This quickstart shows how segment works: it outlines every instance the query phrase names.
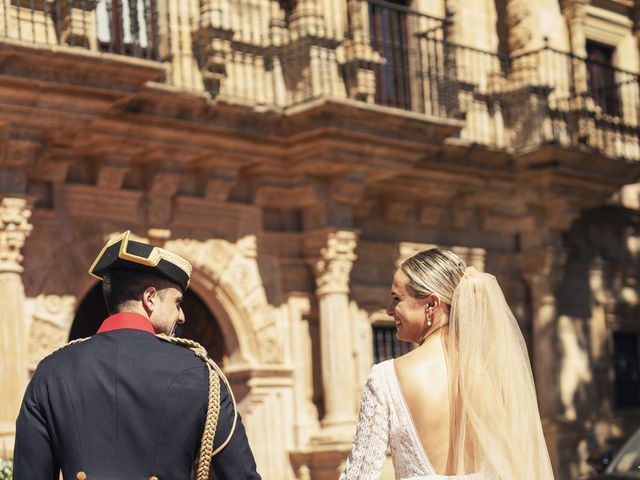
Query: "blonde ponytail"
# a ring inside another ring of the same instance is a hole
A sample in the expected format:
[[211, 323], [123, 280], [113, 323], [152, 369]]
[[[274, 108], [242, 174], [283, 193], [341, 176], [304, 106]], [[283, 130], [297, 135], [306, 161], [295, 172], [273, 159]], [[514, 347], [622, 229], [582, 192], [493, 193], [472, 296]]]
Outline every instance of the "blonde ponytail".
[[474, 267], [467, 267], [454, 292], [451, 305], [447, 351], [450, 403], [450, 441], [447, 473], [458, 475], [479, 472], [488, 480], [552, 480], [553, 475], [539, 415], [534, 383], [526, 346], [519, 327], [494, 276], [479, 272]]

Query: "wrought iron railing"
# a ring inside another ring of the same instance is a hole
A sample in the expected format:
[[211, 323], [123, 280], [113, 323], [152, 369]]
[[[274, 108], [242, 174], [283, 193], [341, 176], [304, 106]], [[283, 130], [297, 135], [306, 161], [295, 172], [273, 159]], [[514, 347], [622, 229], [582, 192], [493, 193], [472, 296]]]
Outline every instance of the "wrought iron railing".
[[0, 41], [16, 41], [45, 46], [60, 45], [160, 62], [167, 68], [165, 82], [183, 89], [205, 92], [217, 99], [280, 110], [323, 97], [347, 99], [418, 113], [426, 116], [464, 120], [461, 138], [469, 142], [519, 151], [548, 143], [589, 148], [611, 156], [640, 159], [638, 122], [640, 114], [639, 77], [633, 73], [547, 47], [512, 58], [451, 42], [450, 23], [445, 19], [380, 0], [345, 0], [341, 2], [232, 0], [6, 0], [0, 3]]
[[546, 142], [591, 148], [611, 156], [635, 159], [640, 159], [640, 76], [635, 73], [545, 46], [541, 49], [510, 59], [507, 77], [509, 87], [516, 95], [513, 101], [522, 103], [524, 99], [518, 92], [529, 91], [529, 100], [517, 112], [523, 119], [537, 114], [536, 129], [530, 129], [514, 141], [516, 148]]

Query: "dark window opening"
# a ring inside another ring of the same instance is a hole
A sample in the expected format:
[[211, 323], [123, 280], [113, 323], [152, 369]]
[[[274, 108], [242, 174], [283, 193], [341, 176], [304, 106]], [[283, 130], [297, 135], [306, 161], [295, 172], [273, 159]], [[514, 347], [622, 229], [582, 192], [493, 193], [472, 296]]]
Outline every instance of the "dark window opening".
[[621, 111], [618, 89], [616, 82], [613, 60], [616, 48], [589, 41], [588, 40], [586, 45], [587, 53], [588, 85], [590, 94], [595, 101], [602, 109], [604, 113], [614, 116], [619, 116]]
[[615, 383], [615, 407], [619, 409], [640, 407], [640, 333], [636, 332], [614, 332], [614, 361]]
[[158, 59], [157, 5], [155, 0], [103, 0], [97, 3], [96, 11], [99, 46], [101, 51], [108, 52], [140, 58]]
[[410, 351], [413, 347], [409, 342], [402, 341], [397, 338], [395, 326], [383, 325], [373, 325], [373, 341], [374, 363], [379, 363], [383, 361], [401, 356]]
[[[376, 68], [375, 73], [377, 85], [375, 99], [377, 104], [385, 105], [405, 109], [411, 109], [411, 91], [410, 87], [408, 13], [403, 10], [390, 8], [383, 4], [378, 4], [374, 2], [369, 2], [370, 36], [373, 48], [379, 52], [385, 63]], [[396, 5], [407, 6], [409, 2], [405, 1], [396, 1]]]

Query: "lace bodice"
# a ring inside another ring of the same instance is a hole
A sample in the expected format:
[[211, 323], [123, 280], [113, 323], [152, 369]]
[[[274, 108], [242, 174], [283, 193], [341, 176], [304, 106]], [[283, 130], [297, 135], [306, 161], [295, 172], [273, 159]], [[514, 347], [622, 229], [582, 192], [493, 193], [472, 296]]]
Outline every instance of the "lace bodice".
[[478, 475], [456, 476], [445, 476], [437, 475], [423, 448], [398, 382], [393, 361], [389, 360], [373, 366], [367, 380], [361, 401], [356, 433], [349, 458], [340, 480], [379, 480], [386, 456], [387, 446], [391, 449], [396, 479], [403, 480], [411, 480], [426, 479], [430, 480], [449, 479], [481, 480]]

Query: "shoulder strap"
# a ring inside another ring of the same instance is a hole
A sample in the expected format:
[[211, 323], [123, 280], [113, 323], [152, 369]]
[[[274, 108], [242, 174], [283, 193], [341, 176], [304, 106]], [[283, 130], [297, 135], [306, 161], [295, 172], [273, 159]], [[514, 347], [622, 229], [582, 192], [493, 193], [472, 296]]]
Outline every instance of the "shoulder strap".
[[[185, 347], [193, 351], [195, 355], [203, 361], [209, 370], [209, 385], [208, 406], [204, 430], [202, 436], [198, 462], [198, 466], [196, 480], [208, 480], [211, 458], [220, 452], [229, 442], [235, 430], [237, 421], [237, 407], [235, 399], [228, 380], [219, 367], [213, 360], [209, 358], [206, 349], [201, 345], [195, 341], [184, 338], [170, 336], [163, 334], [157, 334], [156, 337], [166, 342]], [[224, 381], [231, 396], [234, 410], [234, 417], [231, 429], [226, 439], [217, 449], [213, 450], [214, 439], [217, 426], [220, 409], [220, 378]]]
[[41, 360], [41, 361], [50, 356], [66, 348], [75, 344], [80, 343], [87, 340], [91, 338], [92, 337], [85, 337], [81, 338], [75, 339], [59, 347], [52, 351]]

